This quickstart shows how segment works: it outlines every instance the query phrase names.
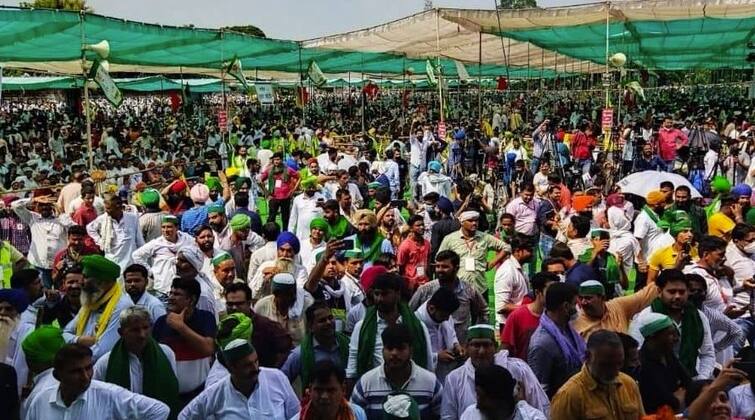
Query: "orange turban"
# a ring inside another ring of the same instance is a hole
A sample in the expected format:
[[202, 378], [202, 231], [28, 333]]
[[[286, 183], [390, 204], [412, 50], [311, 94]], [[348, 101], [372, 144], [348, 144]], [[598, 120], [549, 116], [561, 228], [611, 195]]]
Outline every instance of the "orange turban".
[[575, 211], [580, 212], [585, 210], [593, 204], [594, 200], [594, 196], [584, 195], [580, 195], [572, 197], [572, 207]]
[[660, 190], [655, 190], [648, 193], [646, 199], [647, 204], [651, 206], [654, 206], [665, 202], [666, 197], [665, 196]]

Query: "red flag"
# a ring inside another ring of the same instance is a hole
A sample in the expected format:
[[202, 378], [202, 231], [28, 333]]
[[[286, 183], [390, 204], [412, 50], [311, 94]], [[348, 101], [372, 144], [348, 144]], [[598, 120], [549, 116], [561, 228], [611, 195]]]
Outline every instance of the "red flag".
[[371, 82], [364, 86], [363, 90], [363, 94], [364, 94], [371, 99], [374, 99], [377, 95], [379, 91], [379, 87]]
[[304, 87], [299, 86], [297, 89], [296, 103], [297, 107], [302, 107], [308, 102], [309, 94], [306, 88]]
[[171, 104], [171, 108], [174, 113], [178, 111], [180, 108], [182, 101], [181, 94], [177, 91], [171, 91], [169, 95]]
[[497, 81], [497, 90], [502, 91], [507, 89], [508, 87], [508, 80], [504, 77], [499, 77]]

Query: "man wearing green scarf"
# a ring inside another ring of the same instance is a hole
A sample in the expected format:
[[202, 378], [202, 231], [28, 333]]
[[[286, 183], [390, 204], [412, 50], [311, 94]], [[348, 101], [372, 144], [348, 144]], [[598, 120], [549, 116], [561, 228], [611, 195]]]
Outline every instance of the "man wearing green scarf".
[[364, 263], [364, 268], [370, 267], [375, 260], [383, 253], [395, 254], [393, 247], [390, 241], [381, 234], [378, 229], [377, 216], [372, 210], [363, 209], [356, 212], [353, 218], [354, 223], [356, 223], [357, 233], [345, 238], [347, 240], [353, 240], [354, 244], [354, 248], [362, 252]]
[[648, 282], [652, 283], [657, 277], [662, 270], [674, 268], [681, 269], [691, 262], [691, 258], [697, 258], [697, 253], [696, 248], [692, 246], [692, 240], [694, 236], [692, 222], [688, 214], [681, 210], [669, 210], [664, 213], [664, 217], [659, 223], [664, 229], [668, 229], [669, 233], [674, 239], [674, 243], [668, 246], [659, 249], [649, 256], [648, 263]]
[[597, 280], [599, 280], [604, 287], [606, 292], [606, 298], [611, 299], [619, 295], [621, 290], [627, 287], [627, 277], [622, 268], [616, 255], [608, 251], [610, 244], [610, 235], [609, 231], [602, 229], [593, 229], [590, 234], [591, 247], [587, 248], [583, 254], [578, 258], [579, 262], [590, 265], [598, 276]]
[[385, 273], [378, 276], [370, 290], [375, 304], [368, 308], [363, 319], [357, 323], [351, 336], [349, 358], [346, 372], [347, 378], [353, 381], [383, 361], [383, 344], [380, 337], [383, 331], [391, 325], [400, 324], [406, 325], [411, 332], [412, 342], [412, 347], [411, 357], [417, 365], [430, 370], [434, 370], [429, 334], [424, 325], [401, 299], [401, 291], [406, 281], [399, 275], [392, 273]]
[[301, 385], [303, 390], [308, 388], [311, 381], [313, 369], [316, 363], [327, 360], [344, 369], [348, 360], [349, 346], [349, 337], [335, 331], [335, 319], [326, 303], [322, 301], [317, 301], [305, 311], [307, 331], [299, 346], [294, 349], [281, 369], [288, 377], [292, 384], [297, 377], [301, 376]]
[[94, 379], [111, 383], [121, 386], [135, 393], [144, 395], [158, 400], [166, 404], [171, 410], [171, 418], [176, 418], [179, 408], [178, 389], [178, 381], [175, 374], [175, 355], [171, 348], [165, 345], [159, 344], [151, 337], [151, 322], [149, 312], [144, 308], [136, 306], [127, 309], [120, 315], [120, 327], [118, 331], [121, 337], [116, 343], [112, 350], [98, 359], [94, 366]]
[[332, 239], [342, 239], [352, 234], [356, 231], [347, 218], [340, 213], [340, 206], [337, 200], [331, 199], [325, 202], [322, 206], [323, 210], [323, 217], [326, 221], [328, 226], [328, 236]]
[[291, 201], [293, 193], [297, 190], [300, 181], [299, 177], [299, 173], [287, 167], [284, 162], [282, 153], [278, 152], [273, 155], [271, 160], [271, 164], [268, 169], [262, 172], [260, 178], [261, 182], [265, 183], [265, 190], [268, 195], [269, 203], [269, 212], [267, 222], [274, 222], [280, 212], [282, 220], [282, 229], [287, 231], [290, 215]]
[[642, 345], [643, 339], [638, 320], [644, 319], [650, 311], [666, 315], [672, 320], [680, 332], [680, 340], [674, 351], [688, 374], [695, 379], [708, 379], [712, 377], [716, 361], [714, 347], [709, 322], [702, 312], [697, 309], [692, 302], [688, 301], [689, 287], [689, 281], [681, 271], [676, 269], [663, 270], [655, 282], [661, 292], [660, 296], [653, 301], [649, 307], [640, 312], [629, 328], [629, 334]]
[[368, 419], [409, 419], [416, 420], [440, 417], [442, 387], [435, 374], [419, 365], [414, 358], [414, 352], [417, 341], [408, 325], [404, 324], [394, 324], [387, 326], [380, 336], [384, 346], [382, 351], [383, 361], [380, 365], [368, 371], [360, 378], [353, 391], [351, 402], [365, 409]]

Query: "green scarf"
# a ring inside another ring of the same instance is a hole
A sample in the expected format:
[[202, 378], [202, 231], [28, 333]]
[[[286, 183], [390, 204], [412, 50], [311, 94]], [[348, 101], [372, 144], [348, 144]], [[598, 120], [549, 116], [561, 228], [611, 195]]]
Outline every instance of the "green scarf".
[[[692, 303], [688, 302], [684, 307], [680, 335], [681, 340], [679, 354], [679, 361], [686, 369], [690, 376], [696, 376], [696, 365], [699, 349], [702, 344], [704, 331], [703, 324], [697, 309]], [[651, 304], [651, 308], [653, 312], [669, 315], [666, 307], [660, 299], [656, 298]]]
[[[618, 262], [615, 256], [611, 253], [607, 252], [606, 258], [605, 275], [606, 280], [609, 285], [613, 285], [620, 281], [620, 271]], [[589, 264], [592, 257], [593, 248], [588, 248], [578, 259], [580, 263]]]
[[[310, 382], [310, 375], [315, 363], [315, 353], [312, 333], [306, 333], [300, 344], [301, 377], [302, 389], [306, 389]], [[345, 367], [348, 361], [348, 356], [350, 341], [349, 337], [339, 332], [336, 332], [336, 339], [340, 356], [341, 364]]]
[[376, 231], [375, 236], [367, 251], [363, 251], [363, 245], [360, 240], [358, 235], [355, 236], [355, 249], [362, 250], [363, 254], [363, 258], [365, 262], [374, 262], [381, 253], [382, 244], [385, 239], [385, 237]]
[[658, 216], [655, 211], [650, 208], [649, 206], [645, 205], [642, 208], [642, 209], [654, 223], [658, 224], [659, 220], [660, 220]]
[[284, 162], [280, 168], [272, 166], [268, 175], [268, 191], [271, 195], [273, 193], [275, 186], [275, 180], [276, 182], [275, 176], [280, 174], [282, 183], [288, 183], [289, 175], [288, 168]]
[[346, 236], [350, 226], [349, 222], [343, 215], [339, 215], [335, 224], [329, 224], [329, 235], [331, 239], [341, 239]]
[[[150, 337], [144, 350], [141, 359], [143, 373], [142, 394], [165, 403], [171, 410], [170, 418], [175, 420], [180, 410], [178, 395], [178, 381], [168, 360], [157, 342]], [[122, 339], [115, 344], [110, 354], [106, 372], [105, 381], [130, 390], [130, 379], [129, 356]]]
[[[374, 367], [374, 355], [377, 332], [378, 314], [377, 307], [373, 306], [368, 308], [362, 323], [360, 331], [357, 354], [357, 373], [359, 377]], [[399, 313], [402, 319], [401, 323], [407, 326], [413, 338], [412, 349], [412, 358], [417, 365], [427, 369], [427, 345], [423, 328], [421, 322], [404, 302], [398, 304]]]
[[721, 199], [721, 195], [719, 194], [713, 199], [709, 205], [705, 207], [705, 211], [707, 218], [710, 218], [713, 214], [717, 213], [720, 208]]

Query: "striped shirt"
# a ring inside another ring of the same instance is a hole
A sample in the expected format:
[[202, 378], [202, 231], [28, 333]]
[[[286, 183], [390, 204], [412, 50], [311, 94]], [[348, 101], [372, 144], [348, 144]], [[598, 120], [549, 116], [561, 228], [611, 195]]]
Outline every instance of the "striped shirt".
[[386, 377], [383, 364], [364, 374], [357, 383], [351, 397], [351, 402], [363, 408], [367, 415], [368, 420], [379, 420], [384, 418], [383, 405], [389, 395], [398, 392], [406, 393], [416, 401], [422, 419], [437, 418], [440, 414], [442, 394], [442, 386], [434, 374], [412, 362], [412, 371], [409, 379], [400, 389], [394, 389]]

